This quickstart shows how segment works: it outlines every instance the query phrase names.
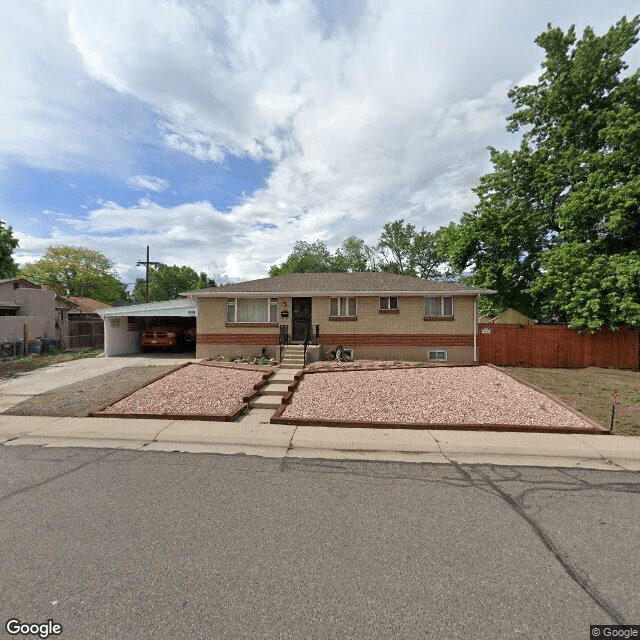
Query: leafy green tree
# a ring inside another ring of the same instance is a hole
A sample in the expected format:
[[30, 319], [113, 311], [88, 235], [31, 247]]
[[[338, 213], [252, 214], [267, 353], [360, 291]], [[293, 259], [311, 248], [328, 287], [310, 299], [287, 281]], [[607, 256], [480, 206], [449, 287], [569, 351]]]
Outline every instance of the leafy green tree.
[[356, 236], [349, 236], [341, 245], [336, 252], [334, 259], [334, 270], [344, 272], [353, 272], [376, 271], [377, 256], [375, 250], [369, 246], [361, 239]]
[[49, 247], [41, 259], [22, 268], [19, 272], [21, 276], [43, 285], [63, 296], [82, 296], [109, 303], [127, 299], [126, 286], [116, 278], [111, 261], [103, 253], [83, 247], [60, 245]]
[[498, 290], [491, 303], [499, 308], [509, 306], [529, 315], [556, 314], [566, 318], [572, 326], [595, 329], [605, 324], [614, 328], [621, 322], [633, 327], [640, 326], [640, 93], [640, 72], [627, 74], [623, 57], [638, 41], [640, 16], [629, 20], [623, 18], [600, 37], [589, 27], [578, 40], [574, 26], [566, 32], [550, 26], [535, 41], [546, 53], [538, 83], [514, 88], [508, 93], [515, 107], [506, 127], [513, 132], [523, 130], [520, 147], [512, 152], [490, 149], [493, 172], [482, 177], [475, 191], [480, 201], [473, 211], [463, 214], [459, 225], [449, 231], [449, 258], [459, 271], [471, 265], [473, 272], [470, 283]]
[[443, 268], [447, 258], [443, 241], [443, 231], [430, 232], [425, 230], [417, 231], [414, 225], [406, 223], [401, 218], [384, 225], [377, 247], [383, 257], [381, 265], [382, 270], [399, 274], [429, 279], [434, 278], [442, 278], [446, 273], [451, 276], [451, 272]]
[[316, 242], [310, 243], [303, 241], [299, 241], [294, 244], [292, 253], [287, 258], [281, 265], [273, 265], [269, 271], [269, 276], [274, 276], [295, 273], [318, 273], [335, 271], [336, 261], [332, 255], [324, 241], [318, 240]]
[[13, 253], [18, 244], [18, 240], [14, 238], [11, 226], [6, 227], [4, 221], [0, 220], [0, 279], [6, 279], [15, 277], [18, 272], [18, 268], [13, 258]]
[[[163, 301], [181, 298], [180, 293], [182, 292], [216, 286], [215, 279], [209, 278], [205, 272], [198, 274], [192, 267], [160, 264], [149, 269], [149, 284], [148, 301]], [[136, 301], [145, 301], [145, 278], [137, 278], [131, 298]]]

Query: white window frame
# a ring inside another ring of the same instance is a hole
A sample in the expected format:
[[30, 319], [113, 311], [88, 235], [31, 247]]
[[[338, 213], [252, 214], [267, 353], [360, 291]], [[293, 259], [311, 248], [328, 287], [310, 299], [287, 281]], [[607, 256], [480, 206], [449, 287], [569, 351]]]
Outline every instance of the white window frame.
[[[455, 312], [454, 309], [454, 300], [453, 296], [425, 296], [424, 307], [424, 313], [425, 317], [440, 317], [447, 318], [454, 317]], [[439, 299], [439, 313], [435, 315], [427, 313], [427, 301], [432, 299]], [[444, 314], [444, 303], [445, 299], [451, 299], [451, 314]]]
[[[379, 310], [391, 310], [396, 311], [394, 310], [399, 310], [399, 300], [397, 296], [381, 296], [379, 299]], [[395, 301], [395, 307], [391, 307], [391, 301], [393, 298]], [[386, 300], [387, 307], [383, 306], [383, 300]]]
[[[329, 303], [329, 317], [357, 317], [357, 297], [331, 297]], [[338, 315], [332, 315], [331, 313], [332, 301], [337, 300], [337, 305]], [[349, 314], [349, 303], [350, 299], [354, 301], [355, 313], [353, 314]]]
[[[437, 362], [448, 362], [448, 353], [447, 349], [429, 349], [427, 353], [428, 361]], [[445, 354], [443, 358], [433, 357], [432, 358], [432, 354], [437, 354], [439, 353]]]
[[[238, 321], [237, 316], [238, 304], [238, 300], [267, 300], [268, 314], [268, 319], [265, 324], [278, 324], [278, 298], [228, 298], [226, 304], [225, 321], [230, 324], [247, 324], [262, 323], [265, 321], [258, 320], [242, 321]], [[233, 309], [233, 319], [229, 319], [229, 310], [231, 306]]]

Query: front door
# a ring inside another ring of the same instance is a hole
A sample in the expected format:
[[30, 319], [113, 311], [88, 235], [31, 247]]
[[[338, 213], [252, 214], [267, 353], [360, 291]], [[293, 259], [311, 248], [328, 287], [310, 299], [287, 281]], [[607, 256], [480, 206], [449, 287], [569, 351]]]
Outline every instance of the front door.
[[312, 315], [311, 311], [312, 305], [312, 299], [309, 297], [294, 297], [292, 300], [292, 342], [304, 342], [305, 336], [308, 329], [310, 337], [312, 337], [311, 330]]

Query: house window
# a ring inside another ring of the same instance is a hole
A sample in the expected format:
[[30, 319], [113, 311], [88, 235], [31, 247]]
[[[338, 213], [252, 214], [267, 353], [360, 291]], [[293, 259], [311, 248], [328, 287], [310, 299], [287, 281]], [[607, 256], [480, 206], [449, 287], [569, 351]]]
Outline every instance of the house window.
[[428, 361], [439, 361], [443, 362], [447, 361], [447, 349], [441, 349], [437, 350], [428, 350]]
[[339, 298], [330, 298], [330, 317], [354, 317], [357, 315], [356, 298], [350, 298], [343, 297]]
[[380, 297], [380, 310], [398, 310], [398, 297]]
[[453, 297], [425, 297], [425, 317], [453, 317]]
[[278, 305], [277, 298], [233, 298], [227, 300], [226, 321], [229, 323], [277, 323], [277, 315]]

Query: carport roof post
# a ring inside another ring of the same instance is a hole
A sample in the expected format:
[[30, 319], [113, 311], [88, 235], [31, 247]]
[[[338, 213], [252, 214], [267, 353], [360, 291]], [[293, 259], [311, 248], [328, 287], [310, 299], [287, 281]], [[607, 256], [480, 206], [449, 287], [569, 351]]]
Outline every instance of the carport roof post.
[[198, 312], [196, 300], [189, 298], [183, 298], [183, 299], [132, 305], [97, 310], [97, 313], [103, 318], [135, 316], [139, 317], [150, 316], [181, 317], [197, 317]]

